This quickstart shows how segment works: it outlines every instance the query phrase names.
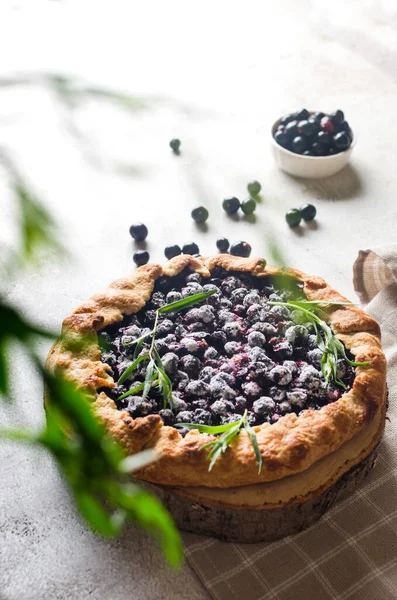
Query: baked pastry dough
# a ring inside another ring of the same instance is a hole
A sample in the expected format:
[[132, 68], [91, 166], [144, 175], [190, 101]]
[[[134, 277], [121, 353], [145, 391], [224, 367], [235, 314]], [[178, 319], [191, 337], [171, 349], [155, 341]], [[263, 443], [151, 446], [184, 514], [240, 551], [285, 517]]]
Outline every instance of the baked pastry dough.
[[201, 448], [215, 437], [192, 429], [183, 436], [174, 426], [166, 426], [158, 413], [133, 418], [127, 410], [120, 410], [110, 395], [116, 384], [112, 377], [110, 366], [101, 360], [101, 351], [97, 336], [98, 332], [121, 321], [125, 316], [144, 311], [159, 278], [176, 276], [189, 271], [198, 273], [204, 280], [220, 269], [235, 274], [247, 273], [260, 280], [265, 277], [285, 276], [300, 283], [306, 299], [333, 302], [348, 301], [319, 277], [308, 275], [294, 269], [273, 267], [260, 258], [241, 258], [223, 254], [214, 257], [196, 258], [186, 255], [174, 258], [164, 265], [150, 264], [139, 268], [128, 277], [116, 280], [101, 294], [94, 295], [64, 320], [61, 338], [52, 348], [47, 361], [48, 367], [60, 373], [88, 392], [92, 400], [95, 411], [111, 435], [118, 439], [130, 455], [146, 448], [155, 448], [160, 459], [134, 474], [140, 479], [159, 484], [173, 486], [203, 486], [211, 488], [228, 488], [274, 481], [301, 473], [342, 446], [376, 419], [384, 421], [386, 406], [386, 362], [381, 348], [379, 325], [357, 306], [330, 307], [327, 311], [327, 319], [333, 331], [358, 362], [369, 361], [369, 365], [356, 367], [351, 387], [336, 400], [316, 409], [310, 408], [285, 414], [275, 422], [253, 425], [262, 458], [262, 468], [259, 474], [254, 451], [247, 433], [243, 428], [211, 470], [207, 459], [208, 451]]

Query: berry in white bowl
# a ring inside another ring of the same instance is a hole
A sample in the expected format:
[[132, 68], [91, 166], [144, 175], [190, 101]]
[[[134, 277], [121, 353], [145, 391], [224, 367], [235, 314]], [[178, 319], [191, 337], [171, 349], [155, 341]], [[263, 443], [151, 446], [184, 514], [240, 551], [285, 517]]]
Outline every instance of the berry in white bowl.
[[329, 114], [302, 109], [296, 112], [285, 115], [274, 123], [271, 130], [271, 143], [274, 157], [278, 166], [283, 170], [298, 177], [315, 178], [323, 178], [334, 174], [341, 170], [348, 162], [356, 140], [356, 136], [345, 119], [343, 111], [339, 110]]

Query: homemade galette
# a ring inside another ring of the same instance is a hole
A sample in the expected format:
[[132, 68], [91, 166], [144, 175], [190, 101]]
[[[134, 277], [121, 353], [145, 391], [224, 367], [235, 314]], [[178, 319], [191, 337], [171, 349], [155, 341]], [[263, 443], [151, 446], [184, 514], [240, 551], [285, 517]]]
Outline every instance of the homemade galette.
[[[49, 354], [48, 365], [89, 392], [96, 413], [129, 454], [148, 448], [156, 449], [159, 459], [134, 474], [140, 479], [169, 486], [227, 488], [272, 482], [304, 472], [342, 447], [376, 420], [378, 435], [383, 429], [386, 406], [386, 368], [378, 324], [362, 310], [351, 304], [322, 279], [292, 269], [271, 267], [262, 259], [247, 259], [221, 254], [211, 258], [195, 258], [188, 255], [178, 256], [164, 265], [149, 264], [139, 268], [128, 277], [115, 281], [101, 294], [96, 294], [64, 320], [62, 337]], [[357, 456], [366, 455], [364, 446], [355, 450]], [[81, 338], [85, 344], [75, 344]]]

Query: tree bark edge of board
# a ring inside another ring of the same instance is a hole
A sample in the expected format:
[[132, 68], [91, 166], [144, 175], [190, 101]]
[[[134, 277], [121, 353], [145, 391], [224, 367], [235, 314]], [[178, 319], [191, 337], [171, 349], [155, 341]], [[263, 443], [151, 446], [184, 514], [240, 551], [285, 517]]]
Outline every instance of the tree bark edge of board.
[[273, 541], [301, 531], [309, 527], [319, 520], [327, 510], [337, 502], [349, 495], [358, 487], [374, 467], [378, 449], [377, 445], [364, 460], [345, 473], [332, 485], [320, 494], [300, 503], [291, 503], [279, 508], [255, 510], [233, 509], [203, 504], [173, 493], [171, 488], [162, 487], [152, 484], [144, 484], [160, 498], [172, 515], [179, 529], [193, 533], [217, 538], [224, 541], [232, 542], [253, 543], [263, 541]]

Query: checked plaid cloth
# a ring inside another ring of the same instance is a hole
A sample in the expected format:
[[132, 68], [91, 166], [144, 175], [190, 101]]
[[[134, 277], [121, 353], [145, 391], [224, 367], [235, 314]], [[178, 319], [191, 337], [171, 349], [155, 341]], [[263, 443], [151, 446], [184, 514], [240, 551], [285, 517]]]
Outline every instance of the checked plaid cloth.
[[389, 417], [375, 468], [356, 492], [330, 510], [318, 523], [307, 530], [276, 542], [251, 544], [232, 544], [187, 533], [183, 534], [187, 559], [211, 596], [217, 600], [397, 600], [397, 340], [397, 244], [360, 252], [354, 267], [354, 286], [368, 312], [381, 324], [383, 345], [388, 361]]

